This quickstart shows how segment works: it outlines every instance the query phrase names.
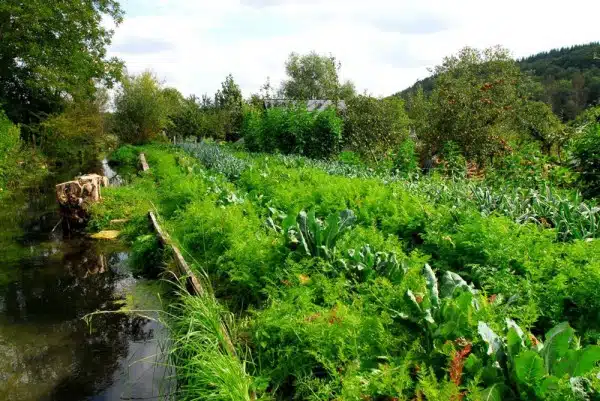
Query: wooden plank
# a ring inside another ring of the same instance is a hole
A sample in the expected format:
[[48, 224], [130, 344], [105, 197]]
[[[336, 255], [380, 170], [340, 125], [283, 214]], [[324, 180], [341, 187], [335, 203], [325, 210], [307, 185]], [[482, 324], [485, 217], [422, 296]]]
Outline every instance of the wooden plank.
[[149, 170], [150, 169], [145, 157], [145, 155], [144, 153], [140, 153], [139, 158], [142, 168], [142, 169], [144, 172]]
[[[206, 294], [205, 290], [200, 281], [190, 268], [177, 246], [173, 244], [168, 235], [160, 226], [155, 215], [152, 211], [149, 211], [148, 216], [153, 228], [156, 232], [162, 247], [171, 246], [174, 256], [175, 263], [179, 271], [179, 276], [187, 277], [187, 283], [191, 288], [190, 294], [191, 293], [198, 296], [205, 296]], [[231, 340], [226, 327], [221, 320], [220, 324], [222, 335], [224, 339], [226, 348], [230, 355], [236, 356], [235, 348]]]

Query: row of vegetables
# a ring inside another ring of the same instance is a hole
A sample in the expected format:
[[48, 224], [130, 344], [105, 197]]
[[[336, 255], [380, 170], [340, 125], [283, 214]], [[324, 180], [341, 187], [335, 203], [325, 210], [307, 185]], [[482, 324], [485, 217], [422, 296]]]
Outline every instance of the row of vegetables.
[[[600, 248], [595, 240], [557, 241], [557, 230], [492, 214], [488, 216], [469, 203], [449, 207], [400, 180], [388, 181], [383, 177], [337, 174], [315, 165], [274, 156], [237, 154], [211, 144], [185, 145], [185, 151], [152, 145], [144, 149], [153, 170], [151, 175], [136, 179], [126, 188], [111, 189], [95, 214], [98, 222], [123, 215], [136, 216], [152, 201], [169, 232], [185, 251], [197, 270], [210, 279], [215, 294], [203, 299], [183, 297], [171, 319], [176, 340], [173, 355], [185, 399], [435, 400], [588, 399], [598, 398], [600, 349], [596, 344], [599, 325], [596, 280], [600, 274]], [[224, 321], [238, 350], [233, 356], [224, 351], [215, 322]], [[129, 200], [130, 208], [121, 211], [116, 205]], [[131, 235], [134, 244], [141, 236]]]

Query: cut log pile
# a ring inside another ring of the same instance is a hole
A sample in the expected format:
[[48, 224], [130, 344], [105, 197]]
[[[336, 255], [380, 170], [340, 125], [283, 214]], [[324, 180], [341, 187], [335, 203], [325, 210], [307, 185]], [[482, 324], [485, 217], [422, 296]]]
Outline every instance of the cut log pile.
[[89, 206], [101, 200], [101, 186], [108, 186], [108, 178], [97, 174], [88, 174], [76, 178], [75, 180], [57, 184], [55, 189], [56, 193], [56, 199], [59, 204], [63, 220], [68, 223], [69, 227], [72, 225], [79, 226], [84, 225], [89, 218]]

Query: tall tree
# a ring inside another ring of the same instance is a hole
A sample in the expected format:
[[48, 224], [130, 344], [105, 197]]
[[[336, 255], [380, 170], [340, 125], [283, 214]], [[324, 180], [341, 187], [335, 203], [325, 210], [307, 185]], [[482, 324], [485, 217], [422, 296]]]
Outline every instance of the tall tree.
[[354, 86], [349, 80], [340, 85], [339, 78], [339, 72], [341, 65], [333, 55], [328, 56], [320, 55], [313, 51], [304, 55], [300, 55], [297, 53], [291, 53], [285, 65], [287, 74], [289, 78], [283, 82], [280, 92], [285, 98], [301, 100], [316, 99], [341, 99], [348, 98], [354, 95], [355, 91]]
[[235, 140], [239, 139], [243, 116], [242, 108], [243, 104], [242, 92], [239, 86], [234, 80], [233, 76], [229, 74], [224, 81], [220, 90], [215, 95], [215, 105], [218, 110], [218, 120], [222, 122], [222, 128], [225, 135], [225, 139], [230, 140]]
[[112, 84], [119, 77], [122, 70], [122, 63], [115, 58], [107, 59], [106, 48], [110, 43], [114, 32], [104, 26], [103, 18], [108, 17], [118, 24], [122, 21], [123, 12], [116, 0], [92, 0], [82, 1], [60, 0], [55, 1], [41, 0], [1, 0], [0, 5], [0, 102], [8, 115], [13, 121], [27, 124], [37, 122], [46, 114], [58, 111], [63, 104], [64, 99], [88, 95], [94, 92], [96, 83]]

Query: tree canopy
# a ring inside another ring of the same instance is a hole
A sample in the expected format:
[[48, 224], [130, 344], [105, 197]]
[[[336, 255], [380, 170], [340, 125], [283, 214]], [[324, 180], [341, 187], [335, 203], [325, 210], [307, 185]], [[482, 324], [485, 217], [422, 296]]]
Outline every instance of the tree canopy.
[[106, 50], [114, 32], [103, 25], [102, 18], [108, 17], [118, 24], [122, 21], [123, 12], [116, 0], [91, 0], [87, 1], [3, 0], [0, 4], [0, 103], [12, 121], [26, 124], [40, 121], [44, 115], [60, 110], [64, 100], [93, 93], [98, 82], [111, 84], [119, 77], [122, 70], [122, 63], [115, 58], [107, 59]]
[[289, 99], [301, 100], [318, 99], [345, 99], [353, 96], [355, 92], [355, 88], [353, 82], [347, 81], [342, 84], [339, 81], [339, 72], [341, 65], [333, 55], [328, 56], [320, 55], [313, 51], [307, 54], [303, 55], [296, 53], [291, 53], [285, 65], [286, 71], [289, 78], [283, 82], [280, 91], [282, 96]]

